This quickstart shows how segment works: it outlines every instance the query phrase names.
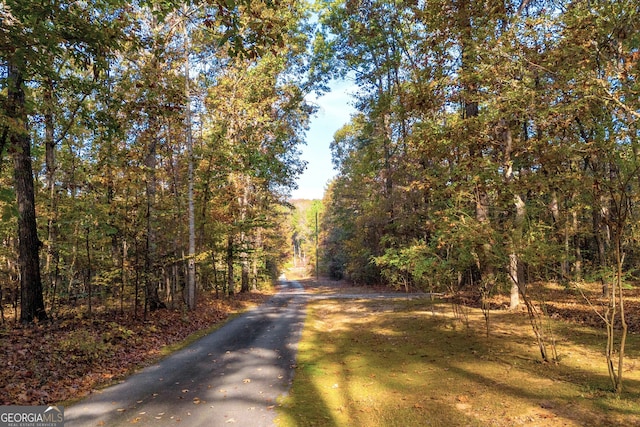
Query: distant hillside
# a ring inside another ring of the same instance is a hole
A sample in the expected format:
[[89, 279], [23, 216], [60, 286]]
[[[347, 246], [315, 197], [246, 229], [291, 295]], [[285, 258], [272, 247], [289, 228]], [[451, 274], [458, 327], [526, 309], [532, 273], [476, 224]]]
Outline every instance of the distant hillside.
[[299, 210], [301, 211], [305, 211], [310, 208], [313, 204], [313, 203], [321, 200], [317, 199], [292, 199], [288, 201]]

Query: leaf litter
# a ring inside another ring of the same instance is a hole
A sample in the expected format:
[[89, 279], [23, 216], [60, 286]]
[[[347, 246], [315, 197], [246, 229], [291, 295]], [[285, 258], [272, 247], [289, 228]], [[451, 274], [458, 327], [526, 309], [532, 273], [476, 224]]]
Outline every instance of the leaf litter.
[[4, 365], [0, 372], [0, 405], [41, 405], [74, 401], [87, 395], [97, 388], [104, 387], [142, 367], [152, 363], [160, 358], [167, 347], [179, 344], [192, 334], [209, 328], [226, 320], [230, 314], [255, 306], [268, 298], [267, 293], [250, 293], [231, 300], [218, 300], [209, 295], [202, 295], [196, 310], [186, 316], [182, 309], [163, 309], [149, 313], [146, 321], [134, 319], [132, 313], [126, 313], [123, 317], [113, 310], [94, 314], [88, 319], [80, 312], [84, 307], [59, 310], [59, 314], [50, 322], [27, 326], [7, 322], [0, 326], [0, 359]]

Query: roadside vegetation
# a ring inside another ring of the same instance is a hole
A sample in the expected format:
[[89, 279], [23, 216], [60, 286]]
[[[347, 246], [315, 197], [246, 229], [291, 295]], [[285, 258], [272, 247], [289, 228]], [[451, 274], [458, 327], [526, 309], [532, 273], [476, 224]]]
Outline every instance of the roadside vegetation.
[[224, 324], [228, 317], [257, 305], [268, 297], [269, 291], [240, 294], [232, 299], [215, 299], [212, 294], [202, 294], [198, 302], [196, 311], [187, 311], [182, 308], [160, 310], [150, 313], [144, 322], [130, 316], [111, 311], [95, 313], [93, 319], [88, 319], [71, 310], [65, 313], [60, 313], [57, 319], [48, 323], [25, 326], [6, 324], [0, 326], [0, 359], [3, 363], [3, 368], [0, 372], [0, 405], [40, 405], [73, 401], [83, 397], [95, 390], [107, 386], [141, 368], [150, 365], [170, 353], [182, 348]]
[[[628, 337], [625, 391], [620, 397], [611, 392], [603, 347], [607, 338], [604, 326], [593, 322], [587, 304], [564, 303], [560, 296], [568, 292], [551, 285], [545, 288], [557, 301], [546, 327], [552, 329], [558, 355], [558, 363], [542, 363], [525, 311], [493, 310], [490, 333], [487, 337], [482, 309], [471, 306], [455, 308], [450, 301], [426, 298], [377, 300], [365, 299], [357, 300], [327, 299], [311, 301], [299, 351], [296, 373], [290, 394], [281, 401], [279, 426], [499, 426], [530, 425], [561, 426], [640, 425], [640, 338], [636, 324]], [[318, 286], [309, 280], [305, 282], [308, 290], [325, 294], [337, 291], [333, 286]], [[509, 300], [496, 298], [492, 302], [498, 307]], [[355, 293], [358, 289], [338, 288], [338, 292]], [[640, 302], [637, 291], [630, 300]]]

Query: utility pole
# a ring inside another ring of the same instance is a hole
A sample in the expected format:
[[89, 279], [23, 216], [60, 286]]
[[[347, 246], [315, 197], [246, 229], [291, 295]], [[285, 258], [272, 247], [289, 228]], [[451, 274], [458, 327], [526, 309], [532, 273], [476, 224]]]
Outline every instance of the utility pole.
[[318, 257], [318, 212], [316, 209], [315, 216], [315, 264], [316, 280], [317, 282], [319, 277], [318, 264], [319, 266]]

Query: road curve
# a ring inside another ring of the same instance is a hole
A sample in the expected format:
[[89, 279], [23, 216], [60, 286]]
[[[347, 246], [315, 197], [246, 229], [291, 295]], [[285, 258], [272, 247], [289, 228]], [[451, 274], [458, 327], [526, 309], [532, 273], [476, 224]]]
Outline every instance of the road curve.
[[192, 345], [133, 375], [121, 383], [97, 392], [75, 405], [65, 408], [65, 427], [122, 426], [134, 424], [145, 426], [171, 426], [175, 425], [216, 427], [233, 425], [250, 426], [272, 426], [276, 415], [275, 409], [277, 397], [286, 393], [292, 380], [297, 348], [305, 316], [305, 300], [303, 287], [297, 282], [283, 281], [277, 294], [266, 303], [232, 320], [216, 332], [204, 337]]

